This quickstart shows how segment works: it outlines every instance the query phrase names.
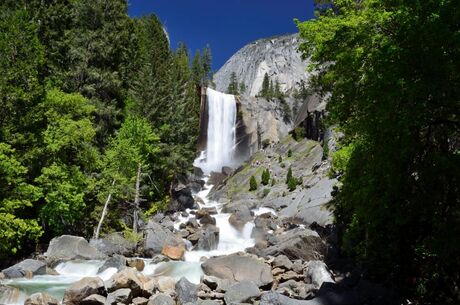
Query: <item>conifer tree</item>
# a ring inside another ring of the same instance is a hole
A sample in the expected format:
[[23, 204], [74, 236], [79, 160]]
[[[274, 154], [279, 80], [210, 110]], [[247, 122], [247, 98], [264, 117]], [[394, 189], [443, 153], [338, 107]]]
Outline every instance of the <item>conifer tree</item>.
[[230, 94], [237, 95], [239, 94], [238, 89], [238, 82], [235, 71], [234, 73], [233, 71], [230, 76], [230, 82], [228, 86], [227, 93]]
[[254, 176], [251, 176], [250, 179], [249, 183], [250, 183], [249, 191], [253, 191], [257, 190], [258, 184], [257, 186], [257, 182]]

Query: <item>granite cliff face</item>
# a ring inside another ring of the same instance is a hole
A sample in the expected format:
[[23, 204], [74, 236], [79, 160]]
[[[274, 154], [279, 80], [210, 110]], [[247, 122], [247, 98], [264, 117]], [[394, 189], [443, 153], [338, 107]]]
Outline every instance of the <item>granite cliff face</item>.
[[230, 77], [231, 73], [235, 72], [239, 82], [244, 82], [247, 88], [245, 95], [254, 97], [260, 92], [265, 72], [274, 81], [279, 81], [282, 92], [290, 92], [300, 80], [308, 81], [309, 75], [306, 71], [308, 62], [301, 59], [301, 54], [297, 51], [301, 40], [297, 34], [290, 34], [271, 38], [261, 39], [247, 45], [234, 54], [214, 76], [214, 82], [218, 91], [226, 92], [230, 81]]

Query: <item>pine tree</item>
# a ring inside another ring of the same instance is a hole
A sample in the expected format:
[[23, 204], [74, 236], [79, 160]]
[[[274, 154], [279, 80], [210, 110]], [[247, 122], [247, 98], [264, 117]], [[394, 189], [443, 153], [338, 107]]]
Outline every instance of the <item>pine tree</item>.
[[245, 94], [246, 92], [246, 84], [242, 81], [239, 86], [239, 90], [240, 94]]
[[292, 173], [292, 169], [293, 168], [289, 167], [286, 179], [286, 183], [288, 184], [289, 182], [293, 177]]
[[262, 97], [267, 98], [269, 97], [270, 85], [270, 81], [269, 77], [267, 73], [265, 73], [263, 80], [261, 91], [259, 92], [259, 96]]
[[191, 71], [193, 80], [195, 84], [201, 86], [203, 81], [204, 75], [205, 73], [203, 69], [202, 59], [199, 51], [196, 51], [195, 55], [192, 61]]
[[235, 72], [232, 72], [230, 76], [230, 82], [228, 86], [227, 93], [230, 94], [237, 95], [239, 94], [238, 89], [238, 83], [237, 79], [236, 74]]
[[264, 171], [262, 173], [261, 179], [261, 183], [264, 185], [268, 185], [270, 181], [270, 173], [268, 169], [264, 169]]
[[206, 45], [206, 46], [203, 51], [203, 55], [201, 59], [203, 74], [203, 82], [207, 87], [211, 79], [212, 71], [212, 58], [211, 49], [209, 45]]
[[257, 182], [254, 176], [251, 176], [250, 179], [249, 183], [250, 183], [249, 191], [253, 191], [257, 190]]

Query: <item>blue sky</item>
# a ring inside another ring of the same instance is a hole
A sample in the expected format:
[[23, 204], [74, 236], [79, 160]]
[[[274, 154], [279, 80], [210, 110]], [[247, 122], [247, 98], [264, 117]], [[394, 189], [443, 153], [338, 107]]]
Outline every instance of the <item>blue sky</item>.
[[229, 57], [246, 44], [260, 38], [289, 33], [297, 32], [293, 19], [305, 20], [313, 17], [313, 0], [129, 0], [129, 16], [135, 17], [153, 13], [157, 14], [167, 28], [171, 41], [171, 45], [174, 49], [180, 41], [185, 42], [192, 53], [208, 44], [212, 47], [213, 59], [213, 70], [219, 69]]

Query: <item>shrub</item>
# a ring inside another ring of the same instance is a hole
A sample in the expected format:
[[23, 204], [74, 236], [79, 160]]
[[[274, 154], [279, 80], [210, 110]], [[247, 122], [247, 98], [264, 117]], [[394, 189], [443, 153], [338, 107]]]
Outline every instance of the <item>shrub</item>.
[[281, 164], [283, 160], [281, 154], [278, 159], [278, 162]]
[[287, 185], [292, 178], [293, 177], [292, 173], [292, 169], [293, 168], [289, 167], [286, 179], [286, 181]]
[[258, 184], [257, 186], [257, 182], [254, 176], [251, 176], [249, 183], [250, 184], [249, 191], [253, 191], [257, 190]]
[[292, 151], [293, 150], [289, 149], [287, 154], [288, 158], [292, 156]]
[[276, 180], [273, 178], [271, 182], [271, 186], [274, 186], [276, 184]]
[[270, 181], [270, 173], [268, 169], [265, 169], [262, 173], [261, 179], [261, 183], [264, 185], [268, 185]]
[[295, 190], [298, 184], [299, 184], [297, 179], [293, 177], [291, 177], [287, 183], [288, 188], [291, 192]]
[[306, 137], [306, 132], [305, 128], [301, 127], [296, 127], [294, 130], [293, 136], [296, 141], [298, 141]]

